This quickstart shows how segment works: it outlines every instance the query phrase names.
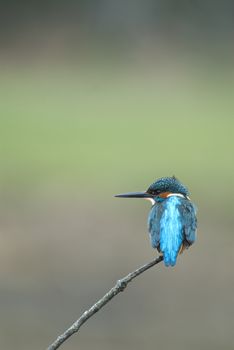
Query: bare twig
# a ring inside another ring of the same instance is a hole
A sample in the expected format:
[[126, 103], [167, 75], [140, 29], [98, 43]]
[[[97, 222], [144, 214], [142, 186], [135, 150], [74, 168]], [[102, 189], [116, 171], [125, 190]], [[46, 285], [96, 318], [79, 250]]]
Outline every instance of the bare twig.
[[91, 317], [113, 298], [127, 287], [128, 283], [130, 282], [139, 275], [150, 268], [159, 263], [163, 260], [163, 256], [160, 256], [155, 259], [132, 272], [123, 278], [117, 281], [115, 286], [112, 288], [99, 300], [88, 310], [85, 311], [78, 320], [77, 320], [62, 334], [46, 349], [49, 350], [55, 350], [59, 348], [66, 340], [79, 330], [82, 325]]

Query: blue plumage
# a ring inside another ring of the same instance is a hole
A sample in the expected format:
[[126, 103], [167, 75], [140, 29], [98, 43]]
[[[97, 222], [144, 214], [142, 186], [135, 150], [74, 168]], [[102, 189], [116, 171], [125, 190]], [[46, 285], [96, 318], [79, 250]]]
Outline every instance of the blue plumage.
[[148, 199], [153, 203], [148, 219], [148, 228], [152, 247], [156, 249], [163, 254], [164, 262], [165, 266], [174, 266], [176, 263], [178, 254], [195, 242], [196, 238], [197, 221], [196, 216], [196, 211], [195, 207], [188, 196], [189, 194], [188, 189], [174, 177], [166, 177], [158, 180], [151, 185], [146, 192], [142, 192], [128, 193], [120, 195], [116, 197], [133, 198], [143, 198]]
[[157, 248], [159, 252], [162, 252], [164, 256], [164, 262], [166, 266], [173, 266], [176, 264], [177, 256], [183, 244], [186, 248], [194, 242], [196, 237], [196, 222], [195, 209], [192, 203], [187, 199], [174, 195], [164, 198], [164, 200], [156, 201], [150, 212], [148, 220], [148, 226], [152, 248]]

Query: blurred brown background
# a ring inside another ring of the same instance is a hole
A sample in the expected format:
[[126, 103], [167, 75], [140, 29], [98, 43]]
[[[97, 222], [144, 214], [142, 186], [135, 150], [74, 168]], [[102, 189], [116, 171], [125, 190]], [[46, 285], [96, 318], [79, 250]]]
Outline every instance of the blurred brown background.
[[160, 265], [143, 274], [84, 326], [77, 335], [63, 345], [62, 349], [140, 349], [144, 348], [184, 350], [189, 349], [233, 349], [234, 307], [234, 292], [233, 267], [234, 262], [233, 213], [234, 80], [233, 57], [234, 5], [232, 1], [130, 1], [61, 1], [13, 1], [1, 1], [0, 40], [0, 158], [1, 162], [0, 179], [0, 226], [0, 348], [6, 350], [44, 349], [120, 278], [155, 256], [147, 235], [146, 220], [150, 207], [145, 201], [115, 199], [114, 194], [128, 191], [143, 190], [158, 177], [175, 175], [190, 188], [192, 198], [198, 207], [199, 230], [197, 243], [180, 257], [175, 268], [166, 268]]

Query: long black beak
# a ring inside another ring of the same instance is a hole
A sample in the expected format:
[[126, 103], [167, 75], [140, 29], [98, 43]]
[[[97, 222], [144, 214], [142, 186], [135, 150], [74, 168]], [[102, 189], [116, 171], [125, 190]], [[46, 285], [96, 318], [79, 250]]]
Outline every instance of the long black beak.
[[126, 198], [151, 198], [151, 195], [149, 193], [145, 192], [130, 192], [128, 193], [127, 193], [115, 195], [115, 197]]

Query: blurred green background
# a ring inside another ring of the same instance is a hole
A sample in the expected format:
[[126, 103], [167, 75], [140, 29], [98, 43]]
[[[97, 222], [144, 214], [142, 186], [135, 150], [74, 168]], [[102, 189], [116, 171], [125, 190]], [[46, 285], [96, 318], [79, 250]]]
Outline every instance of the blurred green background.
[[81, 329], [80, 333], [64, 344], [63, 349], [132, 349], [153, 348], [181, 350], [190, 349], [233, 349], [234, 305], [234, 283], [232, 269], [234, 263], [233, 212], [232, 202], [234, 167], [233, 157], [234, 137], [234, 71], [233, 60], [234, 6], [231, 1], [176, 2], [172, 1], [41, 1], [30, 2], [25, 0], [19, 4], [15, 1], [2, 2], [0, 45], [0, 192], [0, 226], [0, 292], [1, 304], [0, 327], [0, 348], [8, 350], [44, 349], [121, 277], [154, 257], [156, 253], [150, 246], [146, 226], [149, 204], [144, 201], [114, 199], [113, 194], [129, 191], [143, 190], [158, 177], [175, 175], [190, 188], [192, 198], [198, 207], [199, 226], [197, 243], [180, 257], [175, 268], [169, 268], [159, 265], [135, 280], [124, 293], [117, 297]]

